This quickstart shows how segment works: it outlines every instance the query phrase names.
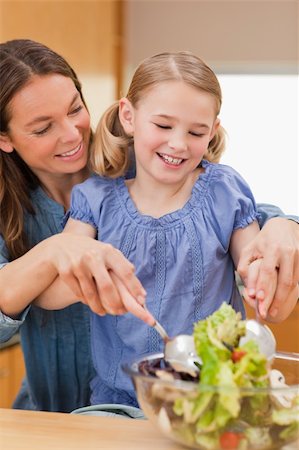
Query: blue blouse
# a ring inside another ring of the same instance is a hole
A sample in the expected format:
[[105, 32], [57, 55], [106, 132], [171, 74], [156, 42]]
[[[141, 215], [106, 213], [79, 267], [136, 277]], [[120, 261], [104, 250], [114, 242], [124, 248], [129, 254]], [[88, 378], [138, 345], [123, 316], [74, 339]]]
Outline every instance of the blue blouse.
[[[229, 246], [232, 233], [236, 229], [245, 227], [258, 218], [254, 198], [247, 184], [237, 172], [230, 167], [203, 161], [202, 165], [205, 170], [199, 177], [193, 188], [190, 198], [183, 208], [158, 218], [140, 214], [133, 203], [123, 178], [112, 180], [94, 176], [73, 189], [70, 212], [70, 217], [90, 224], [97, 229], [97, 239], [110, 243], [122, 251], [125, 256], [135, 265], [137, 275], [147, 292], [147, 307], [163, 325], [170, 336], [182, 333], [192, 334], [193, 323], [211, 314], [225, 301], [244, 314], [244, 306], [235, 282], [233, 262], [229, 253]], [[163, 350], [163, 343], [156, 331], [132, 315], [101, 317], [91, 312], [91, 346], [96, 375], [92, 382], [92, 392], [91, 403], [122, 403], [138, 407], [133, 387], [128, 377], [122, 370], [122, 365], [140, 356]]]
[[[35, 306], [28, 307], [17, 321], [0, 313], [0, 341], [4, 342], [19, 330], [26, 367], [27, 378], [24, 382], [14, 406], [20, 409], [31, 409], [66, 412], [90, 404], [90, 394], [89, 383], [94, 374], [92, 367], [90, 351], [90, 334], [89, 309], [84, 305], [79, 303], [58, 311], [48, 311]], [[31, 198], [36, 211], [36, 216], [27, 215], [25, 220], [26, 232], [32, 246], [52, 235], [62, 231], [62, 222], [64, 214], [63, 207], [47, 197], [43, 190], [40, 188], [33, 192]], [[8, 262], [4, 242], [0, 237], [0, 267]]]
[[[16, 332], [20, 331], [27, 372], [27, 377], [24, 381], [21, 391], [15, 403], [15, 407], [23, 409], [31, 409], [66, 412], [90, 404], [90, 396], [89, 381], [94, 375], [91, 361], [89, 319], [89, 310], [83, 305], [77, 304], [60, 311], [44, 311], [34, 306], [27, 308], [17, 320], [5, 315], [0, 310], [0, 342], [4, 342], [11, 338]], [[27, 215], [25, 220], [26, 232], [31, 246], [52, 235], [62, 230], [63, 207], [48, 197], [42, 189], [39, 188], [32, 193], [32, 201], [36, 209], [35, 216]], [[106, 321], [110, 320], [114, 326], [103, 338], [102, 347], [109, 349], [103, 356], [103, 366], [108, 374], [109, 385], [115, 380], [117, 363], [121, 358], [120, 347], [122, 343], [118, 334], [126, 324], [118, 318], [106, 317]], [[260, 225], [272, 217], [283, 216], [283, 212], [274, 205], [259, 205]], [[131, 324], [138, 330], [143, 326], [144, 334], [148, 333], [148, 341], [150, 348], [154, 350], [159, 348], [160, 342], [154, 331], [144, 327], [143, 323], [137, 319]], [[121, 205], [127, 197], [127, 203], [120, 208], [124, 217], [131, 217], [125, 210], [134, 208], [123, 186], [120, 190], [124, 194], [119, 202]], [[5, 244], [0, 234], [0, 268], [9, 263]], [[180, 318], [178, 311], [172, 308], [165, 313], [162, 302], [160, 315], [166, 323], [167, 315], [170, 314], [175, 324]], [[118, 361], [111, 365], [111, 371], [106, 367], [111, 360], [110, 353], [110, 345]], [[134, 337], [128, 332], [125, 343], [129, 346], [131, 340], [134, 347]], [[111, 401], [112, 395], [108, 386], [103, 384], [103, 389], [107, 391], [107, 398]], [[204, 190], [205, 183], [202, 178], [201, 185], [195, 187], [195, 191]], [[162, 252], [164, 247], [158, 245], [162, 238], [162, 234], [158, 234], [157, 248]], [[110, 214], [110, 227], [114, 229], [114, 214]], [[176, 303], [186, 301], [178, 295], [174, 295]], [[164, 268], [161, 273], [162, 278], [157, 285], [157, 289], [163, 282]], [[180, 287], [180, 280], [174, 275], [174, 282]], [[99, 380], [96, 376], [93, 382], [94, 390]], [[97, 354], [97, 345], [94, 341], [94, 353]], [[196, 288], [205, 292], [206, 286]], [[202, 205], [207, 202], [202, 194]], [[290, 217], [297, 222], [299, 217]], [[215, 258], [215, 262], [221, 256], [217, 254]], [[157, 310], [152, 303], [153, 313]], [[102, 365], [98, 356], [98, 366]], [[153, 242], [150, 247], [154, 249]], [[109, 209], [109, 204], [104, 207]], [[138, 229], [143, 229], [139, 224]], [[116, 327], [118, 333], [114, 333]], [[142, 267], [146, 268], [143, 262]], [[93, 404], [98, 400], [94, 399]]]

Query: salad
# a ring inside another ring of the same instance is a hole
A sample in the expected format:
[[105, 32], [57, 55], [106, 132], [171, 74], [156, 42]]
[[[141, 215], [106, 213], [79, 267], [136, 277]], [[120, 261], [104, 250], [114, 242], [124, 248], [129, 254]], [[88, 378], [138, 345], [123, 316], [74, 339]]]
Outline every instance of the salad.
[[224, 303], [219, 310], [207, 318], [195, 324], [193, 334], [197, 353], [201, 360], [199, 376], [193, 379], [189, 374], [177, 373], [161, 358], [139, 364], [139, 369], [143, 374], [152, 375], [163, 380], [181, 380], [196, 383], [195, 389], [178, 394], [179, 388], [174, 392], [169, 385], [161, 383], [153, 384], [150, 393], [150, 401], [154, 406], [160, 426], [179, 441], [194, 448], [216, 450], [244, 450], [281, 448], [286, 444], [295, 440], [299, 432], [299, 393], [297, 389], [287, 389], [283, 375], [278, 369], [271, 369], [267, 360], [253, 340], [239, 346], [240, 339], [245, 333], [246, 322], [241, 319], [240, 313], [236, 313], [232, 307]]

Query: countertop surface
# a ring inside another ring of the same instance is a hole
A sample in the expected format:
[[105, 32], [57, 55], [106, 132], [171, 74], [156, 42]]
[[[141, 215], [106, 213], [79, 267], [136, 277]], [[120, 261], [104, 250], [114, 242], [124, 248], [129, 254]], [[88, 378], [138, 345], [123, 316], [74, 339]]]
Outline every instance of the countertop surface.
[[19, 334], [15, 334], [12, 338], [7, 341], [3, 343], [0, 343], [0, 350], [17, 344], [20, 343], [20, 338]]
[[89, 416], [57, 413], [25, 411], [6, 409], [0, 409], [0, 448], [7, 450], [101, 450], [181, 450], [186, 448], [175, 444], [164, 436], [147, 420], [139, 420], [108, 417]]

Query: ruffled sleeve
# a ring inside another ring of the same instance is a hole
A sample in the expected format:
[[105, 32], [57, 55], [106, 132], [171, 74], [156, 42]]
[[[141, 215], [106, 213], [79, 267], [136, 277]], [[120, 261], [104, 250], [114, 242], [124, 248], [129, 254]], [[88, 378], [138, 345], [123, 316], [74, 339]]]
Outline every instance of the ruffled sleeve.
[[72, 189], [71, 197], [70, 208], [64, 217], [63, 222], [64, 226], [69, 218], [75, 219], [88, 224], [97, 229], [97, 224], [95, 223], [95, 219], [91, 208], [90, 201], [89, 201], [91, 193], [87, 183], [83, 183], [76, 186]]
[[204, 203], [205, 214], [206, 218], [217, 232], [218, 236], [227, 236], [236, 229], [244, 228], [254, 221], [259, 219], [255, 199], [247, 183], [237, 171], [230, 167], [222, 164], [214, 164], [206, 162], [203, 166], [205, 170], [202, 180], [205, 188]]

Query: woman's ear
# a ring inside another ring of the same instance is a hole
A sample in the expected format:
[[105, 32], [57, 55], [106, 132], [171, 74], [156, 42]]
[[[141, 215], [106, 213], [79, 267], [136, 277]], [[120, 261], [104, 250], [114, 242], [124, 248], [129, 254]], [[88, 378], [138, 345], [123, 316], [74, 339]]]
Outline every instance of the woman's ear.
[[7, 153], [10, 153], [14, 151], [14, 148], [9, 137], [5, 134], [1, 134], [0, 132], [0, 150], [1, 150]]
[[127, 135], [132, 136], [133, 136], [134, 132], [134, 109], [131, 103], [128, 99], [124, 97], [119, 100], [119, 119]]

